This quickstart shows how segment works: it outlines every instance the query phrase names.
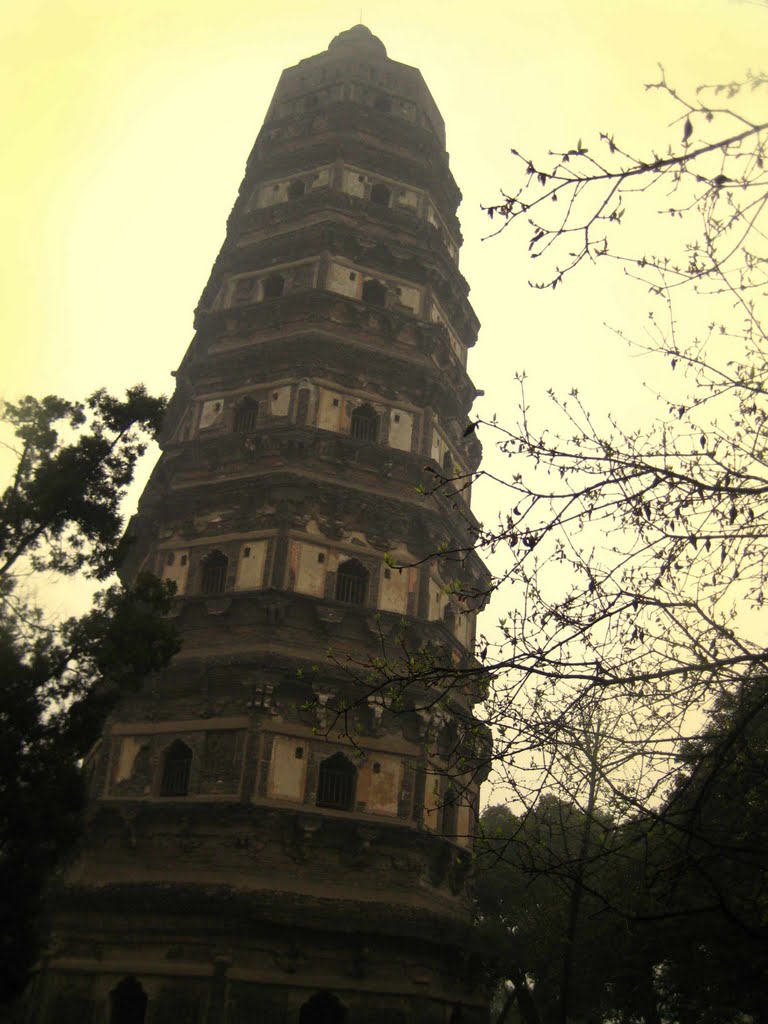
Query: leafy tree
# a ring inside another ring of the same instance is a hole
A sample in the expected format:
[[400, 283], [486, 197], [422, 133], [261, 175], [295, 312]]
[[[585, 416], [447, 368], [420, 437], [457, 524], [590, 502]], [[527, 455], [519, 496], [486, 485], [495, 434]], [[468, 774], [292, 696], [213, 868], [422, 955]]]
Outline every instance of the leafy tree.
[[590, 817], [572, 804], [546, 794], [527, 812], [516, 815], [503, 805], [489, 807], [482, 815], [478, 846], [475, 897], [479, 922], [496, 957], [490, 968], [496, 977], [513, 982], [502, 1002], [496, 1024], [507, 1020], [514, 1004], [524, 1024], [545, 1024], [569, 1018], [598, 1020], [616, 1011], [609, 987], [627, 953], [627, 925], [614, 906], [621, 898], [614, 871], [616, 860], [606, 856], [606, 845], [616, 836], [609, 819], [597, 814]]
[[150, 575], [141, 575], [131, 587], [112, 586], [97, 596], [91, 612], [58, 624], [50, 623], [29, 594], [28, 581], [44, 581], [46, 571], [106, 580], [117, 566], [123, 546], [120, 504], [146, 445], [159, 428], [165, 403], [134, 387], [122, 401], [100, 391], [81, 404], [50, 396], [41, 401], [28, 397], [3, 409], [17, 440], [15, 469], [0, 502], [0, 795], [0, 1001], [10, 1000], [22, 989], [37, 947], [36, 918], [46, 880], [77, 840], [84, 797], [81, 762], [98, 737], [106, 715], [121, 692], [137, 685], [144, 675], [163, 666], [179, 647], [175, 629], [164, 615], [169, 609], [173, 589]]
[[759, 1021], [768, 1015], [768, 762], [768, 688], [764, 675], [747, 678], [735, 692], [721, 695], [703, 732], [682, 750], [682, 765], [665, 807], [655, 861], [665, 867], [651, 880], [667, 917], [671, 908], [677, 917], [676, 927], [665, 927], [660, 979], [666, 994], [668, 1013], [681, 1021], [728, 1022], [745, 1013]]
[[[529, 812], [516, 815], [504, 806], [489, 807], [482, 815], [476, 901], [480, 920], [496, 953], [495, 975], [515, 982], [496, 1023], [503, 1024], [515, 999], [525, 1024], [573, 1019], [639, 1021], [657, 1024], [663, 1019], [717, 1024], [766, 1017], [768, 984], [768, 769], [768, 692], [764, 676], [745, 680], [737, 691], [720, 698], [702, 732], [684, 747], [671, 792], [655, 814], [616, 824], [597, 813], [593, 817], [547, 794]], [[566, 942], [575, 893], [581, 892], [573, 952], [574, 985], [564, 1014], [562, 982], [570, 955]]]

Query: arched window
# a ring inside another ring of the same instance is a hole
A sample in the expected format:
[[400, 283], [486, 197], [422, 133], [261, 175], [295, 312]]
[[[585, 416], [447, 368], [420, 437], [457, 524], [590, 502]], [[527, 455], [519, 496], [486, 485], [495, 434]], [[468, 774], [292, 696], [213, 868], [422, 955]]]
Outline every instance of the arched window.
[[357, 559], [351, 559], [339, 565], [336, 576], [335, 596], [337, 600], [350, 604], [361, 605], [365, 604], [369, 575], [368, 571]]
[[180, 740], [175, 740], [167, 749], [163, 758], [163, 769], [160, 796], [184, 796], [188, 795], [192, 752], [190, 748]]
[[300, 198], [305, 194], [306, 189], [306, 185], [304, 181], [300, 179], [295, 179], [288, 184], [287, 193], [288, 199], [293, 200]]
[[357, 771], [353, 764], [342, 753], [337, 753], [321, 762], [319, 773], [316, 806], [342, 810], [352, 810], [354, 805]]
[[281, 274], [272, 274], [264, 280], [263, 287], [263, 294], [265, 299], [273, 298], [282, 296], [284, 292], [285, 280]]
[[205, 594], [216, 594], [224, 591], [227, 577], [228, 559], [221, 551], [215, 550], [206, 555], [202, 561], [201, 584], [201, 591]]
[[371, 202], [388, 207], [390, 205], [391, 191], [388, 186], [382, 183], [376, 183], [371, 188], [370, 196]]
[[123, 979], [110, 993], [110, 1024], [144, 1024], [147, 1004], [147, 997], [139, 981], [133, 975]]
[[379, 94], [374, 101], [374, 108], [379, 111], [386, 113], [391, 113], [392, 105], [390, 98], [387, 96]]
[[384, 284], [377, 280], [370, 279], [365, 281], [362, 287], [362, 299], [369, 304], [384, 307], [386, 306], [387, 290]]
[[352, 437], [358, 440], [376, 442], [378, 434], [378, 416], [370, 405], [366, 403], [355, 408], [351, 416], [350, 432]]
[[447, 450], [443, 455], [442, 466], [444, 473], [450, 476], [454, 476], [454, 465], [451, 453]]
[[447, 604], [443, 611], [443, 621], [450, 632], [454, 632], [456, 624], [456, 614], [451, 604]]
[[449, 785], [445, 792], [442, 813], [442, 834], [451, 838], [456, 838], [457, 823], [457, 797], [454, 788]]
[[260, 408], [259, 403], [251, 399], [245, 399], [238, 405], [235, 415], [235, 431], [241, 433], [251, 433], [256, 430], [259, 419]]
[[310, 396], [310, 390], [307, 388], [300, 388], [298, 392], [296, 412], [296, 421], [297, 425], [305, 425], [308, 419]]

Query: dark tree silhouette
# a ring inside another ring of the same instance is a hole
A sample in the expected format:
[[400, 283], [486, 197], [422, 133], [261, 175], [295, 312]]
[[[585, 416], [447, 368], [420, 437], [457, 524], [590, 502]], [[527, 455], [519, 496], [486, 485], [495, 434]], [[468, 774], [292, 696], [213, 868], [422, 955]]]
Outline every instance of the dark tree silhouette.
[[112, 586], [97, 596], [90, 613], [53, 624], [27, 595], [27, 581], [43, 571], [108, 579], [126, 547], [120, 505], [138, 460], [158, 428], [165, 403], [136, 387], [122, 401], [100, 391], [81, 405], [50, 396], [40, 401], [30, 397], [4, 407], [5, 418], [15, 431], [17, 462], [11, 480], [0, 498], [0, 897], [0, 1002], [14, 998], [23, 987], [37, 948], [37, 916], [45, 882], [77, 840], [84, 797], [81, 763], [98, 737], [105, 717], [121, 691], [136, 686], [144, 675], [163, 666], [178, 648], [175, 626], [163, 615], [170, 609], [173, 587], [145, 574], [130, 587]]

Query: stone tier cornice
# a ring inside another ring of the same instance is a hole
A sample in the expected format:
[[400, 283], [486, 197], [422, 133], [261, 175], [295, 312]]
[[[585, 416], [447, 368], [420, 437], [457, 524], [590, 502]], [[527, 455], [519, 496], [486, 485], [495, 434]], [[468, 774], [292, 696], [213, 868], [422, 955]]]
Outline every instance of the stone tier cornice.
[[284, 339], [292, 333], [332, 335], [335, 345], [345, 345], [351, 350], [357, 345], [363, 346], [375, 358], [420, 365], [435, 376], [436, 390], [453, 390], [464, 408], [469, 409], [478, 392], [463, 367], [453, 355], [447, 330], [443, 325], [422, 320], [408, 313], [371, 306], [361, 301], [320, 289], [308, 289], [258, 303], [210, 311], [198, 310], [195, 319], [197, 333], [177, 372], [177, 378], [190, 378], [205, 356], [226, 352], [256, 344]]
[[[476, 531], [478, 524], [461, 489], [466, 480], [450, 478], [433, 458], [424, 454], [357, 440], [349, 435], [316, 427], [304, 427], [278, 420], [262, 424], [253, 434], [229, 432], [188, 441], [169, 442], [165, 449], [169, 455], [165, 475], [166, 485], [173, 490], [197, 485], [200, 474], [208, 474], [217, 481], [231, 473], [234, 478], [259, 476], [262, 472], [274, 472], [277, 467], [289, 467], [311, 476], [319, 474], [335, 483], [364, 487], [374, 493], [392, 496], [399, 490], [398, 498], [412, 504], [423, 505], [420, 488], [430, 494], [433, 490], [444, 499], [434, 513], [443, 516], [459, 501], [462, 521], [470, 531]], [[469, 465], [469, 477], [473, 476], [479, 466], [475, 463]], [[371, 472], [378, 479], [370, 480]]]
[[434, 162], [425, 160], [422, 153], [414, 154], [397, 147], [383, 146], [376, 140], [361, 137], [347, 130], [332, 136], [326, 136], [310, 144], [299, 153], [292, 151], [286, 153], [269, 149], [257, 163], [250, 167], [240, 187], [240, 193], [230, 215], [230, 220], [242, 215], [254, 192], [262, 183], [305, 172], [312, 167], [332, 164], [339, 160], [349, 165], [360, 167], [373, 175], [398, 181], [429, 194], [440, 211], [453, 238], [460, 246], [462, 238], [459, 220], [447, 199], [440, 201], [445, 185], [442, 169], [436, 168]]
[[470, 548], [480, 525], [460, 496], [451, 496], [449, 482], [443, 489], [448, 497], [431, 499], [418, 492], [424, 481], [434, 481], [435, 474], [424, 475], [421, 462], [409, 453], [360, 443], [341, 435], [292, 427], [273, 431], [270, 436], [228, 435], [196, 452], [195, 444], [158, 463], [139, 505], [139, 512], [166, 521], [202, 514], [210, 508], [231, 504], [238, 509], [227, 528], [229, 532], [245, 529], [237, 523], [258, 523], [258, 529], [269, 529], [279, 525], [300, 527], [309, 518], [328, 519], [328, 539], [343, 528], [358, 529], [379, 540], [371, 542], [385, 552], [402, 544], [422, 558], [440, 551]]
[[[292, 246], [291, 235], [295, 232], [305, 232], [320, 224], [324, 228], [336, 226], [349, 229], [358, 237], [364, 232], [371, 232], [371, 237], [390, 250], [392, 263], [402, 262], [400, 251], [413, 248], [413, 254], [405, 255], [405, 259], [418, 260], [420, 268], [427, 260], [429, 270], [441, 276], [453, 295], [468, 296], [469, 285], [449, 253], [440, 230], [426, 220], [407, 210], [381, 206], [337, 190], [328, 189], [309, 193], [294, 201], [245, 212], [230, 222], [227, 240], [222, 250], [222, 259], [233, 256], [233, 251], [250, 252], [257, 247], [274, 248], [279, 241]], [[357, 243], [362, 256], [371, 242]], [[420, 279], [427, 276], [418, 270]]]
[[301, 260], [320, 259], [326, 256], [346, 258], [356, 265], [384, 275], [394, 276], [415, 285], [431, 288], [440, 302], [453, 328], [464, 346], [469, 348], [476, 344], [480, 323], [467, 297], [466, 283], [453, 265], [437, 258], [435, 253], [413, 251], [409, 246], [384, 234], [373, 232], [366, 237], [359, 226], [350, 218], [344, 219], [336, 212], [329, 211], [328, 220], [304, 226], [299, 225], [286, 233], [248, 243], [247, 239], [236, 245], [225, 245], [214, 266], [211, 277], [202, 294], [198, 311], [210, 311], [217, 299], [223, 282], [226, 276], [250, 272], [269, 271], [271, 267]]
[[429, 191], [443, 216], [453, 217], [463, 197], [448, 166], [448, 155], [436, 137], [425, 128], [389, 116], [369, 107], [348, 101], [341, 101], [324, 108], [319, 112], [297, 115], [265, 124], [259, 134], [246, 164], [246, 181], [257, 181], [281, 166], [307, 167], [307, 148], [322, 144], [341, 145], [360, 144], [419, 162], [431, 172], [433, 184]]
[[[247, 619], [250, 630], [264, 629], [253, 649], [207, 650], [205, 655], [185, 644], [162, 673], [159, 685], [176, 693], [208, 691], [213, 705], [216, 695], [230, 680], [245, 697], [237, 713], [251, 713], [247, 706], [250, 690], [272, 684], [276, 703], [268, 712], [279, 711], [281, 702], [289, 706], [306, 725], [315, 725], [311, 713], [300, 711], [313, 700], [315, 688], [332, 690], [337, 698], [346, 698], [349, 708], [364, 701], [372, 687], [362, 688], [359, 676], [368, 675], [371, 665], [345, 659], [361, 640], [374, 643], [379, 656], [386, 648], [394, 665], [408, 653], [429, 651], [435, 665], [434, 679], [417, 679], [413, 672], [404, 671], [402, 702], [395, 711], [387, 703], [385, 715], [414, 726], [414, 709], [436, 710], [436, 702], [466, 715], [469, 709], [487, 696], [489, 673], [472, 652], [459, 643], [441, 621], [429, 621], [415, 616], [344, 604], [296, 592], [271, 588], [258, 591], [234, 591], [211, 598], [203, 595], [177, 596], [172, 615], [182, 628], [204, 628], [207, 620], [231, 625]], [[292, 615], [298, 621], [311, 622], [318, 632], [314, 642], [323, 647], [321, 660], [301, 645], [286, 650], [273, 643], [275, 622], [286, 622]], [[410, 739], [415, 754], [421, 749], [423, 724]], [[341, 660], [331, 660], [328, 647], [340, 654]], [[153, 708], [152, 720], [159, 720], [160, 706]], [[146, 717], [146, 712], [138, 711], [128, 717]], [[173, 707], [165, 715], [175, 716]], [[205, 713], [216, 714], [212, 707]]]
[[[457, 951], [470, 950], [480, 951], [480, 947], [466, 920], [466, 909], [460, 905], [455, 914], [430, 912], [419, 906], [398, 905], [395, 901], [325, 899], [269, 889], [249, 890], [214, 884], [193, 885], [161, 881], [93, 886], [69, 885], [57, 890], [53, 898], [58, 909], [82, 915], [105, 915], [126, 912], [145, 914], [156, 921], [159, 907], [164, 918], [189, 915], [210, 917], [219, 923], [218, 927], [233, 936], [252, 934], [256, 922], [302, 932], [337, 931], [344, 934], [387, 936], [405, 940], [411, 938], [435, 946], [454, 946]], [[437, 837], [424, 837], [422, 841], [446, 846], [444, 875], [449, 871], [451, 858], [457, 854], [456, 847]], [[226, 923], [222, 922], [222, 907], [227, 907]], [[409, 832], [408, 838], [411, 843], [415, 836]]]
[[[462, 437], [475, 393], [473, 386], [462, 370], [448, 372], [457, 365], [438, 369], [415, 345], [384, 348], [379, 337], [373, 345], [367, 334], [305, 328], [300, 320], [289, 325], [261, 332], [252, 340], [237, 334], [223, 339], [215, 332], [207, 354], [202, 354], [204, 346], [201, 341], [197, 360], [187, 364], [185, 373], [177, 377], [178, 394], [171, 400], [174, 405], [215, 394], [223, 395], [269, 387], [278, 380], [299, 381], [303, 379], [322, 381], [352, 391], [363, 390], [371, 397], [396, 406], [402, 403], [422, 411], [428, 408], [437, 413], [448, 432], [455, 425], [454, 440], [470, 463], [479, 460], [482, 450], [480, 441], [474, 436]], [[165, 439], [171, 437], [170, 422], [162, 434]], [[437, 344], [448, 343], [440, 330]], [[446, 357], [449, 351], [443, 347], [438, 354]], [[457, 376], [466, 387], [458, 386]]]

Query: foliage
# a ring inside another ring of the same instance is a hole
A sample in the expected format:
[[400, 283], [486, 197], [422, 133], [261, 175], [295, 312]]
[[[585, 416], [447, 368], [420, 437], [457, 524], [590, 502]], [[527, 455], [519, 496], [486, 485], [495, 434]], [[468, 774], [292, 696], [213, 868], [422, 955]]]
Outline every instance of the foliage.
[[[514, 986], [501, 1013], [509, 1012], [513, 1001], [526, 1024], [556, 1020], [566, 968], [576, 982], [571, 1001], [573, 1015], [594, 1017], [600, 1009], [601, 985], [594, 973], [606, 971], [605, 955], [612, 945], [602, 937], [603, 902], [591, 893], [594, 870], [602, 867], [603, 824], [556, 797], [547, 794], [526, 814], [516, 815], [503, 805], [491, 806], [482, 814], [476, 873], [476, 905], [481, 924], [496, 955], [495, 974], [512, 981]], [[569, 924], [576, 895], [581, 899], [580, 920], [569, 944]]]
[[81, 762], [98, 737], [104, 718], [122, 691], [137, 686], [142, 676], [163, 666], [179, 647], [175, 629], [164, 615], [169, 609], [173, 589], [150, 575], [141, 575], [131, 587], [112, 586], [97, 596], [90, 613], [51, 625], [27, 593], [28, 580], [43, 580], [45, 570], [105, 579], [118, 564], [123, 524], [119, 507], [138, 459], [159, 425], [165, 403], [135, 387], [121, 402], [101, 390], [81, 405], [50, 396], [40, 401], [30, 397], [4, 408], [18, 440], [16, 469], [0, 501], [0, 672], [3, 682], [0, 698], [0, 926], [1, 942], [0, 1001], [11, 999], [22, 988], [36, 951], [36, 916], [46, 880], [77, 840], [84, 797]]
[[665, 806], [663, 841], [659, 853], [666, 863], [668, 883], [661, 895], [667, 911], [671, 905], [679, 914], [682, 926], [666, 930], [666, 954], [661, 979], [667, 991], [668, 1012], [681, 1021], [731, 1021], [741, 1013], [763, 1020], [768, 1012], [768, 773], [768, 689], [764, 675], [747, 679], [734, 692], [723, 694], [716, 703], [705, 731], [683, 750], [683, 766]]
[[21, 558], [29, 558], [35, 571], [50, 570], [70, 574], [82, 569], [94, 578], [105, 579], [115, 570], [121, 551], [122, 520], [118, 506], [133, 476], [136, 462], [146, 449], [148, 439], [159, 429], [166, 402], [148, 395], [143, 387], [134, 387], [122, 401], [101, 390], [90, 396], [85, 403], [71, 402], [52, 395], [40, 400], [27, 396], [17, 404], [5, 403], [3, 417], [11, 424], [20, 443], [15, 473], [0, 502], [0, 578], [7, 579]]
[[[710, 1022], [721, 1024], [744, 1018], [764, 1019], [768, 986], [768, 771], [768, 693], [764, 677], [744, 682], [736, 693], [721, 698], [701, 734], [685, 748], [673, 788], [657, 815], [616, 824], [598, 813], [591, 817], [552, 796], [543, 796], [528, 813], [516, 815], [504, 806], [489, 807], [482, 815], [476, 899], [479, 918], [497, 952], [495, 977], [514, 979], [519, 1015], [528, 1024], [582, 1018], [593, 1020]], [[575, 985], [569, 995], [567, 1014], [562, 1012], [563, 977], [568, 963], [567, 922], [577, 892], [582, 891], [574, 947]]]

